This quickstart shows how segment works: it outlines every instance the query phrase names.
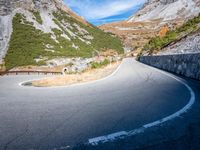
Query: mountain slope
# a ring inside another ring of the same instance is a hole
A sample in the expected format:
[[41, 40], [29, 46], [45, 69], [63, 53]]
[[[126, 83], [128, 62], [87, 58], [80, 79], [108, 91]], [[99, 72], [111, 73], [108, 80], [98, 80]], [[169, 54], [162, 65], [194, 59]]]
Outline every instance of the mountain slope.
[[183, 38], [182, 38], [177, 42], [175, 42], [166, 47], [165, 47], [160, 51], [156, 54], [160, 55], [164, 55], [177, 54], [194, 53], [199, 53], [200, 51], [200, 30], [197, 31], [188, 35]]
[[92, 57], [94, 51], [104, 51], [112, 49], [119, 53], [123, 52], [122, 44], [119, 39], [106, 33], [86, 22], [83, 18], [78, 16], [74, 13], [60, 0], [12, 0], [8, 1], [4, 0], [0, 4], [0, 60], [4, 59], [7, 70], [18, 66], [35, 65], [44, 65], [46, 61], [54, 58], [63, 57]]
[[146, 21], [157, 20], [155, 19], [160, 19], [163, 21], [168, 21], [180, 19], [187, 19], [196, 16], [200, 11], [200, 1], [198, 0], [149, 0], [143, 7], [140, 11], [133, 16], [129, 18], [128, 22]]
[[142, 47], [152, 38], [159, 35], [163, 30], [172, 30], [184, 24], [187, 20], [196, 16], [200, 13], [200, 0], [148, 0], [140, 10], [135, 14], [125, 21], [108, 24], [107, 24], [100, 26], [100, 28], [107, 32], [111, 32], [117, 35], [125, 42], [125, 46], [127, 47], [127, 50], [134, 50], [138, 48], [138, 47]]
[[159, 36], [153, 38], [146, 44], [142, 50], [141, 49], [140, 55], [146, 55], [165, 54], [173, 54], [192, 53], [196, 53], [200, 51], [199, 43], [200, 37], [199, 38], [200, 28], [200, 14], [192, 19], [189, 19], [188, 21], [178, 28], [177, 28], [166, 33], [167, 34], [161, 37]]

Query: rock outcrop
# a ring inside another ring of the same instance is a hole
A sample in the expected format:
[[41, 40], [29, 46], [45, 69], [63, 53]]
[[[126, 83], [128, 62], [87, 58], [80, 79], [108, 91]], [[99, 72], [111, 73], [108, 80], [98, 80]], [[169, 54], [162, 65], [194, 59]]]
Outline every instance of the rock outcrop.
[[0, 3], [0, 15], [2, 16], [7, 15], [11, 13], [11, 1], [3, 0], [1, 0]]
[[197, 32], [190, 35], [188, 35], [179, 41], [175, 43], [173, 43], [170, 45], [164, 48], [159, 52], [155, 55], [167, 55], [178, 54], [195, 53], [200, 53], [200, 30], [198, 31]]
[[157, 19], [160, 19], [165, 21], [169, 20], [182, 19], [184, 20], [192, 17], [198, 15], [200, 11], [200, 7], [198, 6], [198, 2], [199, 0], [194, 1], [194, 0], [153, 0], [149, 0], [140, 11], [129, 18], [128, 22], [145, 21], [149, 21]]

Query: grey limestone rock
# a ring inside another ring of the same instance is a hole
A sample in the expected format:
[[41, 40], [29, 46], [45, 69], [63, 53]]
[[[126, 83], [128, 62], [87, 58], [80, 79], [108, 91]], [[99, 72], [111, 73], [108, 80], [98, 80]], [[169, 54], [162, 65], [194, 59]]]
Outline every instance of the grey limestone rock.
[[196, 53], [192, 54], [185, 54], [167, 55], [149, 56], [143, 56], [139, 58], [140, 61], [146, 64], [171, 72], [188, 77], [195, 79], [200, 80], [200, 70], [199, 72], [200, 64], [200, 53]]

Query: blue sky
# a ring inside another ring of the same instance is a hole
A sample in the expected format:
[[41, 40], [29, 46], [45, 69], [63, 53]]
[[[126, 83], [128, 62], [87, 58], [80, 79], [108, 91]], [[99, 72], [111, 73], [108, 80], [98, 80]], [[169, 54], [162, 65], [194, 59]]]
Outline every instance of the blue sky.
[[113, 22], [127, 19], [141, 7], [145, 1], [146, 0], [64, 0], [67, 5], [68, 6], [75, 12], [79, 15], [83, 17], [88, 21], [95, 25], [98, 25], [110, 22]]

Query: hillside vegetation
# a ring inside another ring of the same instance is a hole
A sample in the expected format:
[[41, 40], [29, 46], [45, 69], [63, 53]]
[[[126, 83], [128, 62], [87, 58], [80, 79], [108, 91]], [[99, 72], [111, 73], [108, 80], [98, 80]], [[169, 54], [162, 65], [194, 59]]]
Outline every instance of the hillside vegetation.
[[161, 51], [161, 49], [175, 41], [180, 39], [186, 36], [190, 33], [197, 31], [199, 28], [200, 19], [200, 15], [196, 16], [198, 17], [194, 17], [194, 18], [189, 20], [184, 24], [180, 27], [175, 29], [176, 30], [168, 31], [164, 37], [160, 37], [158, 36], [151, 39], [144, 47], [141, 53], [139, 54], [141, 55], [145, 53], [146, 54], [150, 54], [148, 55], [154, 54], [160, 51]]
[[[96, 27], [90, 25], [86, 25], [69, 16], [67, 13], [60, 10], [53, 13], [54, 18], [54, 22], [58, 25], [60, 29], [52, 29], [52, 33], [45, 33], [40, 30], [35, 28], [32, 22], [28, 22], [24, 14], [17, 13], [13, 19], [13, 31], [5, 60], [5, 65], [8, 70], [18, 66], [37, 65], [45, 65], [45, 61], [51, 59], [59, 57], [92, 57], [94, 50], [103, 51], [112, 49], [118, 52], [118, 54], [123, 53], [123, 46], [120, 40], [116, 37], [104, 32]], [[43, 23], [39, 12], [32, 12], [35, 19], [39, 24]], [[69, 35], [69, 28], [75, 36]], [[45, 60], [37, 61], [35, 59], [45, 58]], [[68, 35], [69, 39], [63, 36], [63, 34]], [[66, 23], [70, 27], [66, 29]], [[55, 35], [56, 40], [51, 37]]]

